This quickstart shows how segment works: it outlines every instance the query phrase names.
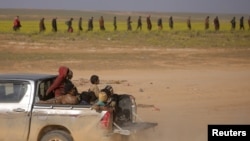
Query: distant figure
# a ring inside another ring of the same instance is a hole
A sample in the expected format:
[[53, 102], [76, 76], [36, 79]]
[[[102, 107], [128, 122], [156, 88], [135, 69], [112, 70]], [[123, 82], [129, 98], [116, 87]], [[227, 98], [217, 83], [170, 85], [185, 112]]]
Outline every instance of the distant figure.
[[104, 19], [102, 15], [99, 20], [99, 22], [100, 30], [104, 31], [105, 29], [104, 23]]
[[220, 27], [220, 25], [219, 20], [217, 15], [214, 20], [214, 23], [215, 31], [218, 31]]
[[172, 15], [171, 17], [170, 15], [169, 21], [169, 25], [170, 29], [173, 29], [174, 24], [173, 19]]
[[147, 24], [147, 28], [150, 32], [152, 28], [151, 18], [150, 20], [150, 14], [146, 19]]
[[57, 32], [57, 18], [53, 18], [52, 21], [52, 30], [53, 32]]
[[115, 15], [113, 21], [114, 31], [118, 30], [117, 29], [117, 21], [115, 20], [117, 20]]
[[158, 28], [159, 31], [163, 29], [162, 18], [159, 18], [157, 22]]
[[68, 30], [66, 30], [70, 33], [74, 32], [73, 31], [72, 22], [73, 22], [73, 18], [70, 18], [70, 20], [66, 22], [67, 27], [68, 25]]
[[142, 29], [142, 25], [141, 16], [139, 16], [137, 23], [137, 31], [139, 28], [141, 32]]
[[240, 30], [245, 30], [244, 25], [244, 19], [243, 15], [240, 19]]
[[93, 17], [91, 17], [88, 22], [88, 31], [93, 31], [93, 27], [94, 29], [93, 24]]
[[42, 18], [39, 23], [39, 30], [40, 32], [44, 32], [46, 30], [45, 23], [44, 22], [45, 18]]
[[205, 30], [208, 30], [209, 28], [209, 16], [207, 16], [205, 20]]
[[250, 17], [249, 15], [248, 22], [248, 30], [250, 30]]
[[83, 30], [82, 25], [82, 17], [79, 18], [78, 27], [79, 31], [82, 31]]
[[127, 20], [127, 30], [130, 31], [132, 30], [132, 24], [131, 26], [132, 20], [131, 22], [131, 17], [129, 16]]
[[248, 21], [249, 31], [250, 29], [250, 15]]
[[187, 26], [190, 31], [192, 27], [191, 26], [191, 17], [188, 17], [187, 22]]
[[21, 22], [20, 21], [19, 16], [16, 16], [13, 23], [13, 30], [16, 31], [20, 30], [21, 26]]
[[231, 30], [235, 30], [236, 24], [236, 18], [234, 16], [233, 19], [229, 22], [231, 22]]

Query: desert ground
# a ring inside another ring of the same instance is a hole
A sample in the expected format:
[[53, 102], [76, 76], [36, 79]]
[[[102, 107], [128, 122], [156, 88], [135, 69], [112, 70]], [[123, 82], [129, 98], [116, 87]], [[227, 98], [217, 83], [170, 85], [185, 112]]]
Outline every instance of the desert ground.
[[[0, 47], [2, 53], [6, 53], [10, 55], [31, 54], [38, 54], [39, 52], [60, 54], [61, 53], [69, 53], [69, 60], [58, 60], [44, 59], [30, 60], [26, 58], [23, 60], [14, 60], [2, 59], [0, 73], [28, 72], [35, 73], [48, 73], [57, 74], [58, 67], [62, 65], [70, 67], [74, 73], [73, 81], [79, 90], [83, 91], [88, 89], [90, 84], [88, 80], [92, 74], [98, 74], [101, 80], [99, 87], [102, 88], [107, 84], [111, 84], [116, 94], [130, 94], [135, 97], [138, 105], [138, 120], [158, 123], [157, 127], [138, 134], [139, 140], [172, 141], [207, 141], [207, 128], [208, 124], [250, 124], [250, 49], [244, 48], [172, 48], [129, 46], [104, 46], [98, 47], [85, 41], [84, 48], [77, 47], [78, 42], [74, 41], [75, 44], [67, 43], [47, 45], [19, 40], [12, 41], [11, 38], [6, 38], [2, 35], [2, 39]], [[124, 59], [124, 57], [107, 60], [98, 57], [89, 59], [86, 57], [84, 60], [70, 59], [70, 55], [80, 53], [84, 55], [93, 54], [100, 56], [108, 54], [118, 54], [124, 53], [129, 57]]]

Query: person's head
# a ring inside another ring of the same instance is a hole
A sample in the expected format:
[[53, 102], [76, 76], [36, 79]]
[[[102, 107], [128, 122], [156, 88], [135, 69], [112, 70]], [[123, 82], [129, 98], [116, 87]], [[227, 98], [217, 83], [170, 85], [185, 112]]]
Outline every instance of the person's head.
[[100, 81], [98, 76], [96, 75], [92, 75], [90, 78], [90, 82], [93, 84], [99, 84], [99, 80]]
[[69, 68], [67, 76], [68, 79], [72, 79], [73, 77], [73, 73]]
[[111, 95], [112, 95], [111, 91], [113, 91], [112, 86], [111, 88], [110, 84], [108, 89], [107, 86], [100, 91], [99, 96], [99, 101], [106, 102]]
[[104, 89], [108, 90], [111, 96], [114, 92], [113, 87], [110, 85], [106, 85], [106, 87]]

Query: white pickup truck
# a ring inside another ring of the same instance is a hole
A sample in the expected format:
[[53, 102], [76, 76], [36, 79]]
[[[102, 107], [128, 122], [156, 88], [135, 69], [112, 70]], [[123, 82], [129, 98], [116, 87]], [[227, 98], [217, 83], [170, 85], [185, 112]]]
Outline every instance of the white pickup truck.
[[[91, 136], [97, 136], [98, 133], [113, 136], [111, 135], [118, 134], [125, 136], [129, 136], [137, 131], [157, 126], [157, 123], [143, 122], [136, 122], [136, 104], [134, 98], [129, 95], [121, 95], [118, 104], [120, 111], [116, 111], [116, 117], [113, 117], [113, 112], [102, 111], [98, 112], [91, 109], [91, 105], [66, 105], [44, 104], [38, 104], [37, 101], [45, 99], [45, 93], [56, 77], [56, 75], [42, 74], [0, 74], [0, 141], [82, 141], [88, 138], [88, 140], [92, 138]], [[98, 132], [100, 131], [106, 131], [104, 132]]]

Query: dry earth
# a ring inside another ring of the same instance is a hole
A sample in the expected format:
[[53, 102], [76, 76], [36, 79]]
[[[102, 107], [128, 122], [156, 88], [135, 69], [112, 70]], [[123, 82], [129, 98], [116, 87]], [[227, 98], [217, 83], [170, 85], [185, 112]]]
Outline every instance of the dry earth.
[[[69, 66], [74, 72], [74, 82], [78, 87], [79, 90], [87, 90], [89, 86], [87, 79], [93, 74], [99, 75], [101, 80], [100, 89], [107, 84], [111, 84], [114, 88], [115, 92], [119, 94], [127, 93], [135, 96], [138, 106], [138, 115], [144, 121], [156, 122], [159, 124], [155, 129], [140, 133], [140, 140], [171, 141], [207, 141], [207, 124], [250, 124], [250, 58], [249, 60], [250, 53], [249, 49], [164, 49], [160, 48], [154, 49], [146, 47], [143, 51], [156, 56], [144, 61], [131, 60], [116, 61], [105, 64], [111, 67], [109, 69], [100, 67], [103, 62], [96, 62], [96, 69], [88, 69], [87, 67], [83, 69], [73, 62], [64, 62], [56, 63], [52, 61], [39, 61], [39, 67], [33, 62], [20, 62], [23, 64], [18, 64], [14, 62], [9, 62], [9, 65], [1, 66], [0, 73], [11, 72], [26, 72], [57, 73], [57, 68], [61, 65]], [[132, 47], [133, 49], [105, 47], [100, 52], [104, 53], [111, 52], [116, 52], [139, 53], [142, 51]], [[31, 49], [26, 45], [24, 52], [41, 51], [56, 51], [50, 48], [37, 49]], [[89, 47], [78, 51], [84, 52], [96, 52], [93, 48]], [[95, 60], [84, 60], [84, 64], [91, 62], [95, 62]], [[6, 50], [6, 45], [0, 45], [1, 50]], [[67, 51], [67, 47], [62, 47], [59, 51]], [[19, 49], [12, 46], [12, 50], [20, 51]], [[115, 66], [121, 66], [122, 64], [126, 67], [115, 68]], [[78, 52], [77, 47], [74, 52]], [[160, 59], [156, 57], [161, 55]], [[134, 67], [136, 65], [140, 67]]]

